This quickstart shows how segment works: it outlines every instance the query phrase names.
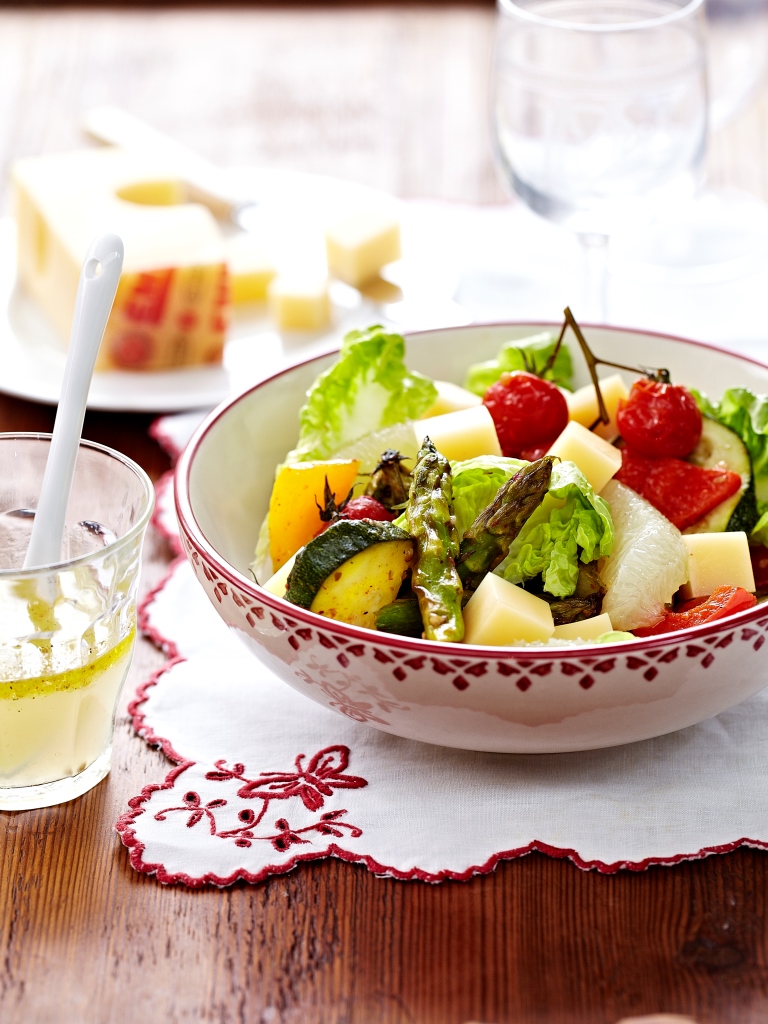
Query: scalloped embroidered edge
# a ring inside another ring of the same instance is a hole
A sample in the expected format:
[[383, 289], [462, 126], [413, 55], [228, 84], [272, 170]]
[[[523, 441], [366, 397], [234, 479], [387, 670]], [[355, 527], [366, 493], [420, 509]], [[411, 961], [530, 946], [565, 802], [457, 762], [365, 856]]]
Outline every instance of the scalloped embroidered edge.
[[668, 857], [649, 857], [639, 861], [624, 860], [608, 863], [598, 860], [585, 860], [575, 849], [556, 847], [535, 839], [525, 846], [497, 852], [480, 865], [472, 865], [460, 873], [448, 869], [435, 873], [416, 868], [404, 872], [394, 867], [381, 864], [368, 855], [348, 851], [331, 844], [326, 850], [295, 855], [285, 863], [268, 865], [255, 874], [241, 868], [224, 877], [208, 872], [200, 876], [192, 876], [184, 872], [169, 873], [163, 864], [144, 861], [145, 846], [136, 836], [132, 823], [145, 812], [143, 806], [155, 792], [172, 789], [181, 774], [196, 764], [177, 752], [169, 740], [156, 734], [146, 722], [142, 708], [150, 691], [164, 674], [187, 659], [180, 655], [175, 642], [162, 634], [149, 622], [149, 610], [156, 597], [164, 588], [180, 563], [185, 560], [183, 555], [175, 558], [160, 582], [146, 594], [139, 606], [138, 622], [143, 634], [168, 656], [166, 662], [139, 686], [127, 709], [136, 733], [149, 744], [160, 748], [167, 757], [176, 764], [161, 783], [152, 783], [144, 787], [140, 794], [129, 799], [130, 810], [121, 814], [114, 826], [129, 853], [130, 865], [139, 872], [155, 876], [161, 884], [183, 884], [194, 889], [209, 885], [224, 888], [240, 880], [254, 885], [274, 875], [286, 874], [304, 862], [334, 857], [350, 863], [363, 865], [374, 874], [402, 881], [417, 880], [434, 884], [446, 881], [467, 881], [476, 876], [491, 874], [501, 861], [516, 859], [535, 851], [556, 859], [568, 859], [581, 870], [594, 870], [602, 874], [615, 874], [622, 870], [641, 872], [653, 866], [667, 866], [731, 852], [743, 846], [768, 851], [768, 842], [744, 837], [734, 841]]

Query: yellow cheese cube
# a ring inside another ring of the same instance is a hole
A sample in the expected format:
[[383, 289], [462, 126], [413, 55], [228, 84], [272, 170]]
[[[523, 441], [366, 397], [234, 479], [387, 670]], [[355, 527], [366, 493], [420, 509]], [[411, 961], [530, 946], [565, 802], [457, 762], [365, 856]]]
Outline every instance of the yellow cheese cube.
[[425, 418], [437, 416], [480, 405], [483, 401], [479, 396], [457, 385], [447, 381], [435, 380], [434, 383], [438, 392], [438, 396], [434, 404], [425, 414]]
[[248, 234], [243, 233], [225, 239], [225, 251], [230, 273], [231, 287], [231, 301], [236, 304], [266, 301], [269, 284], [276, 275], [276, 271], [261, 242]]
[[709, 596], [718, 586], [737, 586], [753, 593], [756, 588], [746, 532], [725, 532], [720, 533], [702, 533], [682, 535], [688, 554], [689, 581], [680, 589], [686, 598]]
[[575, 462], [595, 491], [599, 492], [618, 471], [622, 463], [621, 452], [602, 438], [596, 435], [572, 419], [550, 448], [547, 454], [557, 456], [563, 460]]
[[428, 435], [438, 450], [450, 460], [461, 461], [483, 455], [494, 455], [498, 456], [502, 454], [493, 419], [485, 406], [481, 404], [477, 406], [413, 422], [417, 445], [420, 447], [424, 437]]
[[547, 641], [553, 634], [555, 629], [549, 603], [490, 572], [482, 581], [464, 609], [464, 643], [489, 646], [509, 646], [518, 641]]
[[97, 362], [98, 370], [126, 368], [152, 370], [221, 360], [229, 309], [229, 281], [221, 231], [209, 210], [198, 204], [178, 203], [182, 192], [176, 167], [157, 155], [102, 149], [19, 160], [12, 171], [18, 222], [18, 273], [21, 286], [41, 305], [65, 345], [69, 335], [82, 259], [94, 237], [108, 231], [121, 235], [125, 246], [123, 272]]
[[385, 210], [370, 209], [357, 212], [330, 226], [326, 231], [326, 248], [329, 271], [334, 276], [354, 287], [358, 287], [375, 278], [383, 266], [399, 258], [401, 254], [399, 225], [392, 215]]
[[279, 328], [283, 330], [303, 330], [307, 331], [320, 330], [329, 326], [331, 319], [331, 311], [327, 279], [314, 275], [281, 275], [274, 277], [268, 288], [270, 308]]
[[[629, 390], [621, 375], [617, 374], [599, 379], [600, 390], [610, 419], [608, 425], [600, 423], [593, 432], [609, 441], [614, 439], [619, 433], [616, 419], [619, 402], [628, 398]], [[591, 383], [571, 393], [566, 393], [569, 417], [589, 429], [598, 418], [599, 412], [596, 391]]]
[[287, 585], [288, 577], [293, 567], [296, 557], [295, 553], [281, 568], [277, 570], [269, 580], [263, 585], [263, 589], [268, 591], [278, 597], [284, 597], [287, 589]]
[[553, 636], [557, 639], [582, 639], [587, 640], [596, 639], [605, 633], [613, 631], [613, 627], [608, 613], [603, 613], [591, 618], [577, 622], [555, 626]]

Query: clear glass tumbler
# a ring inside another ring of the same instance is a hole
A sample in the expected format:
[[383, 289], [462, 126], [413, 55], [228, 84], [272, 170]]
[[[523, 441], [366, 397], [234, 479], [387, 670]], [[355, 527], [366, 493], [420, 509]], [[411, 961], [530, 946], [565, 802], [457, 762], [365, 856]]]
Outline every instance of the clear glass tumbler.
[[136, 602], [142, 543], [154, 502], [153, 486], [142, 469], [120, 453], [91, 442], [81, 441], [67, 513], [61, 563], [35, 570], [22, 569], [50, 445], [50, 434], [0, 434], [0, 810], [17, 810], [54, 805], [70, 800], [91, 789], [109, 772], [116, 705], [131, 661], [136, 634]]

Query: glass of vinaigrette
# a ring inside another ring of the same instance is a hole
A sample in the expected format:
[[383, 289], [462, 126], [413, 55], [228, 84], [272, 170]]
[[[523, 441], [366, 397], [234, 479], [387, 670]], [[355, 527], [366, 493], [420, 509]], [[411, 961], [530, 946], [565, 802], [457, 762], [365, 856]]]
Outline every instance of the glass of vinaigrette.
[[81, 441], [67, 513], [60, 563], [31, 570], [22, 570], [50, 445], [50, 434], [0, 434], [0, 810], [17, 810], [48, 806], [71, 800], [92, 788], [109, 773], [116, 706], [131, 660], [136, 634], [136, 601], [142, 543], [154, 502], [154, 488], [142, 469], [120, 453], [91, 442]]

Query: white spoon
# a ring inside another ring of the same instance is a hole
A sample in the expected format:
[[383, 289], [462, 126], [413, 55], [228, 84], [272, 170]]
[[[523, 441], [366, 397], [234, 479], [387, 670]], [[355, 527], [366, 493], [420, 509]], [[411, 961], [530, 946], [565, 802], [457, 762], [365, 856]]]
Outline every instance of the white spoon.
[[24, 563], [24, 570], [60, 563], [65, 517], [83, 425], [88, 393], [98, 351], [115, 296], [122, 268], [124, 251], [123, 242], [117, 235], [107, 234], [93, 241], [86, 255], [80, 275], [68, 353], [50, 448], [29, 544]]

